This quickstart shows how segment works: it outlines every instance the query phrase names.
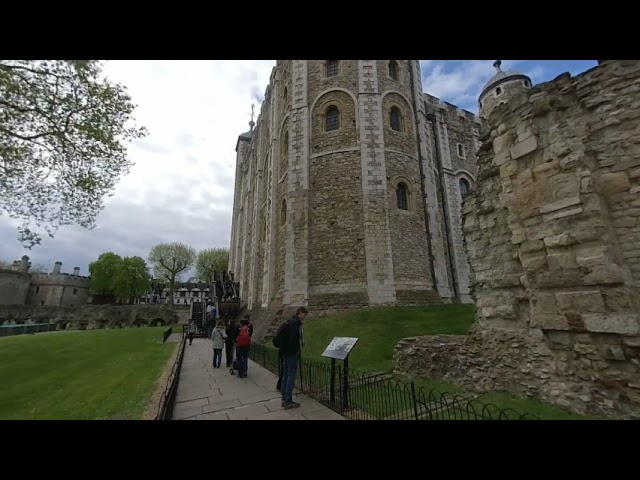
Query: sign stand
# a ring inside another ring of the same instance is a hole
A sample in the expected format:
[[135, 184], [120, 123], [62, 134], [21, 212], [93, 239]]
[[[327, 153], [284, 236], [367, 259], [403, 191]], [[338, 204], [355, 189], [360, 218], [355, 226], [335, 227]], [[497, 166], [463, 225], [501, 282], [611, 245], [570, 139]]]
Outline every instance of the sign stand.
[[341, 394], [341, 407], [343, 411], [349, 409], [349, 400], [348, 396], [349, 388], [349, 354], [359, 339], [355, 337], [334, 337], [330, 343], [323, 352], [322, 356], [332, 359], [331, 360], [330, 395], [330, 402], [335, 405], [336, 362], [336, 360], [343, 360]]

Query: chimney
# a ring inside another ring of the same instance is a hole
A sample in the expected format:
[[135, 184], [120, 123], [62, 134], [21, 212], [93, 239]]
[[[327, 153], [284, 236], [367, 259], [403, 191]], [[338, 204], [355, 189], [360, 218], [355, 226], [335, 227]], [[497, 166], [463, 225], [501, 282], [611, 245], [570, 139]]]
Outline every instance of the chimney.
[[79, 276], [80, 267], [74, 267], [73, 274], [75, 276]]
[[54, 264], [53, 272], [51, 273], [58, 275], [56, 274], [60, 274], [61, 270], [62, 262], [58, 261]]
[[25, 273], [27, 273], [30, 267], [29, 258], [28, 256], [24, 255], [21, 259], [21, 263], [20, 270]]

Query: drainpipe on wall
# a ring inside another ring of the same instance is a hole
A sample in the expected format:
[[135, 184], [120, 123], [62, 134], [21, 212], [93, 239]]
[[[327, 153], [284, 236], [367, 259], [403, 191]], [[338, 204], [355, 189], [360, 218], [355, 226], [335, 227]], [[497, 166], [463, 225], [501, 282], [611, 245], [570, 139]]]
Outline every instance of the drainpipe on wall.
[[427, 194], [425, 182], [426, 178], [424, 173], [423, 158], [420, 146], [421, 144], [421, 137], [419, 125], [418, 109], [418, 105], [415, 93], [414, 70], [413, 61], [410, 60], [410, 73], [411, 88], [414, 104], [414, 113], [416, 129], [417, 147], [420, 174], [421, 194], [421, 203], [424, 211], [425, 227], [429, 260], [430, 273], [434, 290], [437, 292], [437, 281], [435, 271], [434, 260], [430, 235], [429, 224], [429, 215], [426, 203]]
[[434, 114], [427, 115], [427, 120], [431, 123], [434, 139], [435, 147], [436, 165], [438, 173], [439, 183], [439, 190], [443, 211], [443, 217], [445, 221], [445, 233], [447, 246], [449, 263], [453, 278], [452, 284], [455, 298], [459, 300], [459, 290], [457, 272], [454, 261], [451, 240], [451, 226], [450, 219], [447, 213], [449, 211], [446, 196], [444, 191], [445, 187], [444, 176], [440, 151], [441, 146], [440, 145], [436, 124], [437, 120]]

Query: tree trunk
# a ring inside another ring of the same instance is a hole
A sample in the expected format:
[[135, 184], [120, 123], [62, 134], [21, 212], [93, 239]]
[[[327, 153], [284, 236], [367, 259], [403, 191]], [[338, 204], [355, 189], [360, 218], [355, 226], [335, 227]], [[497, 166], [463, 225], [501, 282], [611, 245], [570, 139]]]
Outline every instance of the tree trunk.
[[175, 275], [172, 275], [172, 278], [170, 279], [169, 292], [169, 300], [168, 304], [171, 309], [175, 308], [174, 307], [174, 291]]

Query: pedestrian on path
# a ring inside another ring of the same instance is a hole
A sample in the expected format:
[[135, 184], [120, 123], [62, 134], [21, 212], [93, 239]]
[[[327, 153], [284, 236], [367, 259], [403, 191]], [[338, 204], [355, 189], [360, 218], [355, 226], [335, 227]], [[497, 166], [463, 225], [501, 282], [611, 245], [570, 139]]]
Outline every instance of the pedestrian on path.
[[213, 368], [220, 368], [222, 356], [222, 350], [225, 345], [225, 340], [227, 337], [224, 326], [224, 322], [221, 320], [219, 320], [211, 336], [214, 355], [213, 356]]
[[197, 331], [197, 327], [194, 321], [190, 320], [188, 328], [188, 331], [189, 345], [192, 345], [193, 339], [194, 336]]
[[249, 315], [245, 315], [243, 319], [240, 322], [238, 333], [236, 340], [236, 351], [238, 367], [238, 378], [243, 378], [247, 377], [248, 371], [248, 356], [250, 348], [252, 335], [253, 331], [253, 327], [250, 323]]
[[226, 367], [231, 369], [233, 360], [233, 353], [236, 330], [235, 320], [230, 320], [226, 329], [225, 349], [226, 359]]
[[308, 310], [304, 307], [299, 307], [296, 311], [295, 315], [289, 320], [285, 332], [283, 344], [281, 348], [282, 356], [283, 360], [281, 389], [282, 397], [282, 407], [286, 409], [300, 407], [299, 403], [293, 401], [293, 391], [302, 347], [304, 347], [304, 335], [302, 322], [308, 314]]

